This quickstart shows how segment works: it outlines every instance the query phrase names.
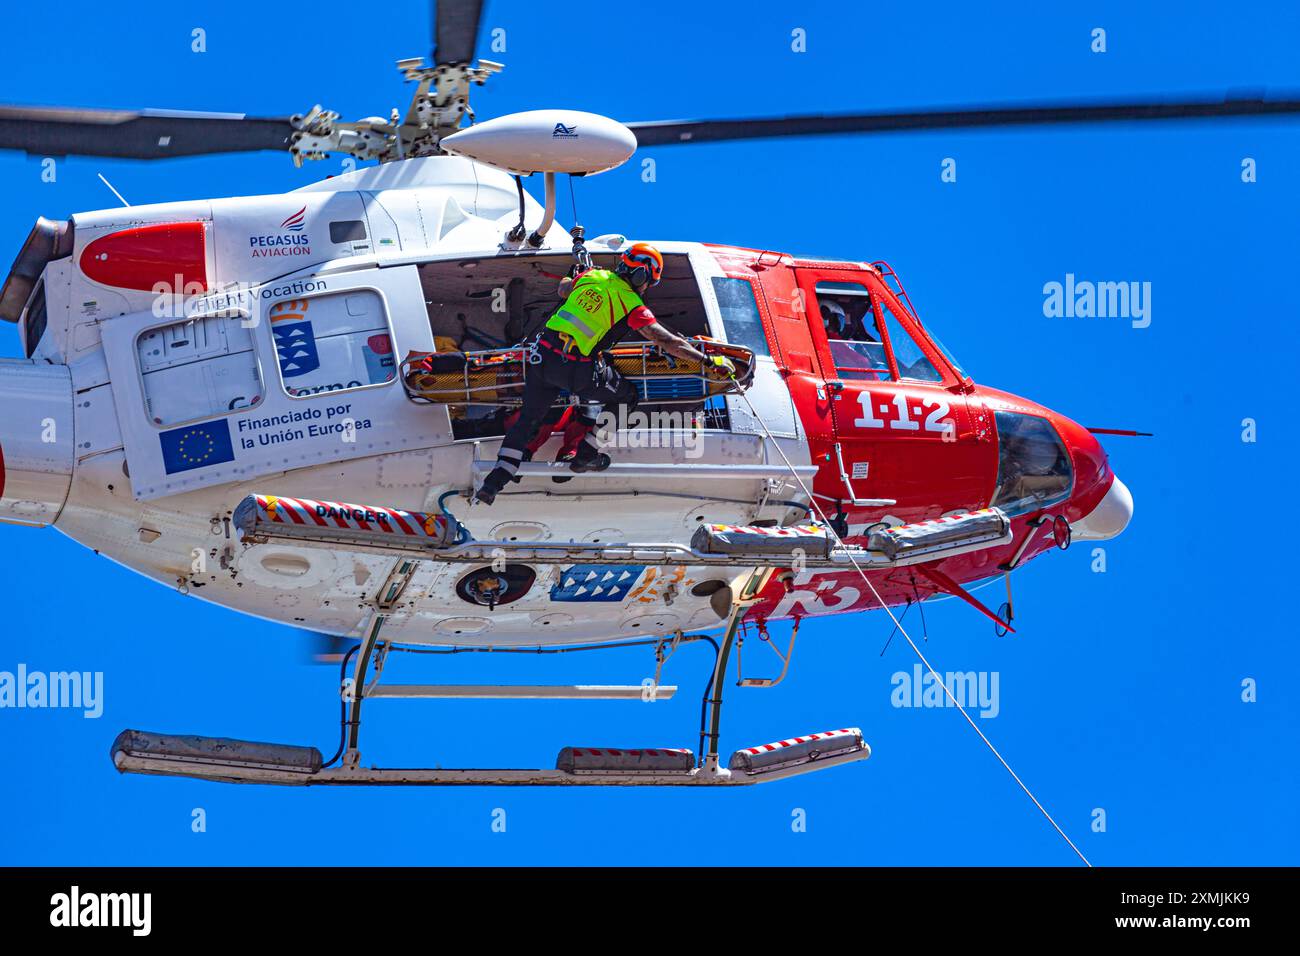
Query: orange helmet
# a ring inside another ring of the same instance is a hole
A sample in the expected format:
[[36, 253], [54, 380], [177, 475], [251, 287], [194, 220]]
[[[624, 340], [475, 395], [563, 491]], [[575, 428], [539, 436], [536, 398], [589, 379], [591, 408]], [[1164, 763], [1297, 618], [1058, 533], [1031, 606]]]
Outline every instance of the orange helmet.
[[640, 284], [642, 277], [637, 274], [639, 270], [644, 270], [644, 283], [649, 286], [657, 285], [662, 277], [664, 263], [662, 254], [651, 244], [644, 242], [636, 242], [621, 254], [617, 269], [618, 273], [627, 277], [634, 285]]

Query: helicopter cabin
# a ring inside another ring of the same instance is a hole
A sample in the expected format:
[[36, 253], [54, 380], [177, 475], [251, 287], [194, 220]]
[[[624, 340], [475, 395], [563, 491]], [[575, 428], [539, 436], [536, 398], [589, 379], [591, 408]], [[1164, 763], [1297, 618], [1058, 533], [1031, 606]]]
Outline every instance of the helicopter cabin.
[[[535, 254], [512, 256], [489, 256], [428, 262], [419, 266], [419, 276], [436, 351], [472, 352], [508, 348], [533, 337], [560, 306], [559, 284], [574, 262], [569, 254]], [[661, 282], [646, 294], [646, 303], [662, 324], [685, 337], [718, 336], [711, 329], [698, 278], [688, 253], [664, 253], [665, 267]], [[648, 415], [669, 410], [692, 416], [705, 429], [729, 430], [728, 405], [718, 397], [709, 398], [700, 393], [697, 378], [685, 376], [656, 383], [654, 391], [645, 395], [637, 410]], [[510, 409], [488, 404], [450, 406], [452, 433], [456, 440], [502, 436]], [[597, 253], [592, 256], [597, 268], [614, 268], [617, 255]], [[643, 339], [624, 325], [623, 341], [638, 343]]]

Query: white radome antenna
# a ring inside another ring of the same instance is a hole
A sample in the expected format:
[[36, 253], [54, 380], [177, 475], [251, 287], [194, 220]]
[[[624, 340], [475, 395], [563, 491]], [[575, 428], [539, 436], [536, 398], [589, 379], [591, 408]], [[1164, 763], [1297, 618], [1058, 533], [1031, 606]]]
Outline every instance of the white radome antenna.
[[[560, 173], [582, 176], [598, 174], [623, 164], [636, 151], [637, 139], [632, 130], [613, 119], [597, 114], [572, 110], [551, 109], [508, 114], [464, 129], [443, 138], [439, 145], [446, 153], [465, 157], [521, 177], [540, 172], [544, 174], [545, 208], [542, 222], [528, 238], [530, 246], [540, 246], [554, 219], [556, 200], [555, 174]], [[524, 238], [523, 220], [506, 236], [510, 241], [519, 242]]]
[[566, 173], [574, 175], [592, 175], [615, 168], [630, 158], [637, 146], [637, 139], [631, 129], [612, 119], [598, 114], [571, 110], [552, 109], [513, 113], [479, 123], [443, 138], [439, 144], [445, 152], [466, 157], [517, 175]]

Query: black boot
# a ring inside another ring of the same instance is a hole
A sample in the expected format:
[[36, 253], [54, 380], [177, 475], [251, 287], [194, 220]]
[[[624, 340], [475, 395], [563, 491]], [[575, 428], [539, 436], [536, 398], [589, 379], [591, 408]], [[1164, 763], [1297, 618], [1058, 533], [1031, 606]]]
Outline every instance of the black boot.
[[584, 453], [583, 449], [590, 449], [590, 445], [584, 445], [580, 447], [579, 453], [571, 459], [569, 465], [570, 471], [576, 473], [599, 472], [608, 469], [613, 461], [608, 454], [592, 450]]
[[[568, 463], [572, 463], [575, 457], [573, 453], [569, 453], [561, 456], [556, 459], [556, 464]], [[572, 480], [572, 475], [554, 475], [551, 479], [553, 483], [565, 483]]]
[[499, 493], [509, 481], [511, 476], [504, 468], [497, 466], [485, 477], [475, 496], [475, 500], [485, 505], [491, 505]]

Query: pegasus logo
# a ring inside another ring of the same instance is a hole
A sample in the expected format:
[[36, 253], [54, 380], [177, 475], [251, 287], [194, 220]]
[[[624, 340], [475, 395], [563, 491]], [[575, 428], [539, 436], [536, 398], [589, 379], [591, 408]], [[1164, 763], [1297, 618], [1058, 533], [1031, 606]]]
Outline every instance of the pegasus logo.
[[305, 206], [297, 212], [286, 218], [281, 224], [281, 228], [289, 231], [300, 232], [303, 230], [305, 223], [305, 212], [306, 208]]
[[562, 123], [557, 122], [552, 134], [553, 138], [577, 138], [576, 126], [566, 126]]

